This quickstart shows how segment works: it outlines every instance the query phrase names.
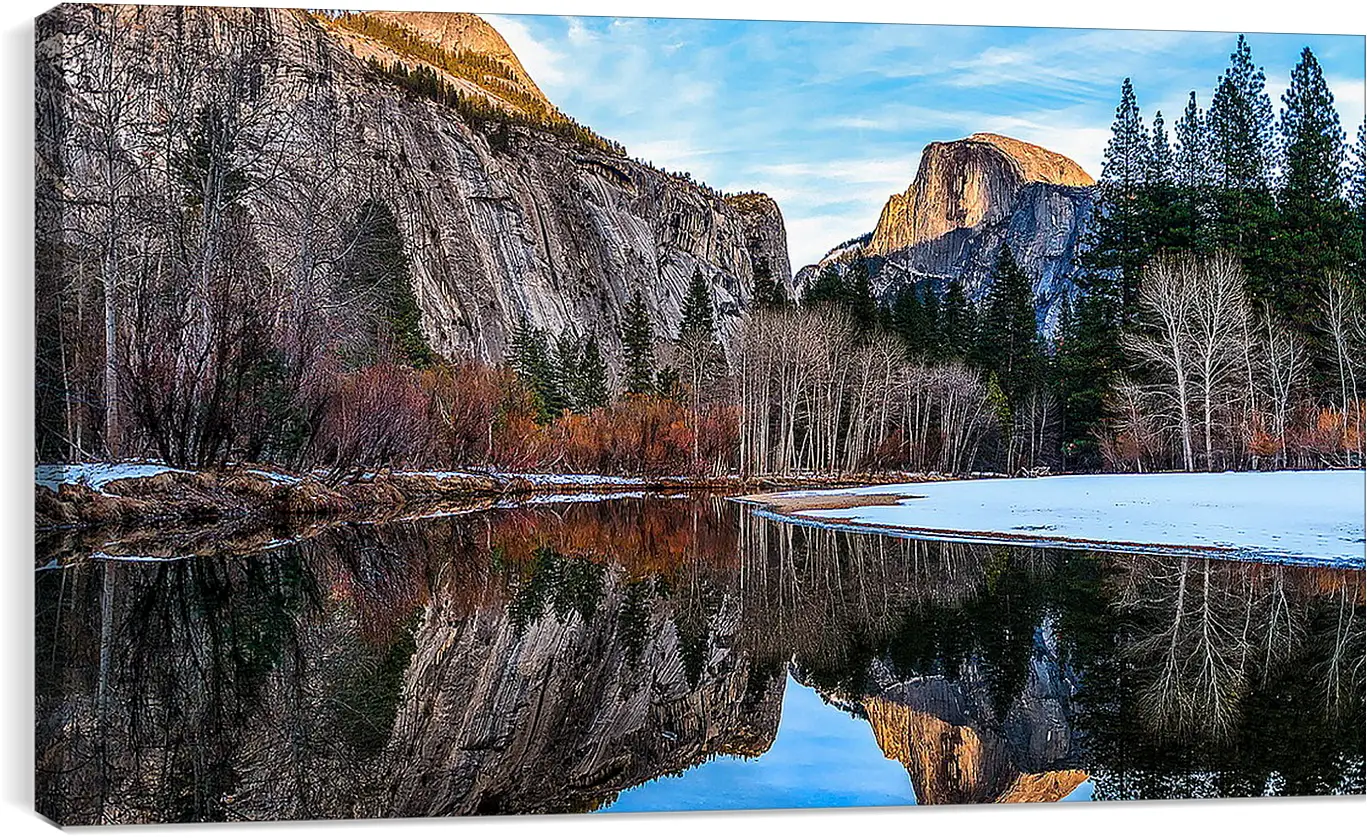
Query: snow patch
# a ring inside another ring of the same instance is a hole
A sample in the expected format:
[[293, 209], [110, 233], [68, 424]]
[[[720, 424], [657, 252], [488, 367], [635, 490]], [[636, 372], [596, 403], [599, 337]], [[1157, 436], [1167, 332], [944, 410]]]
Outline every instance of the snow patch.
[[593, 502], [622, 499], [635, 499], [648, 497], [648, 493], [643, 491], [620, 491], [618, 492], [585, 492], [561, 494], [539, 494], [531, 496], [525, 502], [531, 504]]
[[252, 468], [247, 470], [248, 472], [265, 478], [271, 482], [278, 485], [295, 485], [302, 481], [300, 477], [272, 471]]
[[[1207, 552], [1214, 549], [1242, 559], [1298, 562], [1364, 567], [1364, 470], [1125, 475], [1076, 475], [1023, 479], [991, 479], [871, 486], [837, 490], [781, 493], [791, 514], [810, 524], [814, 520], [833, 527], [949, 540], [1030, 544], [1123, 552]], [[894, 505], [881, 502], [835, 509], [801, 509], [803, 497], [902, 495]], [[766, 517], [790, 519], [782, 514], [766, 513]]]
[[62, 484], [76, 485], [83, 484], [101, 492], [108, 483], [121, 479], [150, 477], [169, 472], [189, 474], [186, 470], [174, 468], [159, 463], [147, 462], [125, 462], [119, 463], [41, 464], [35, 467], [35, 484], [57, 491]]

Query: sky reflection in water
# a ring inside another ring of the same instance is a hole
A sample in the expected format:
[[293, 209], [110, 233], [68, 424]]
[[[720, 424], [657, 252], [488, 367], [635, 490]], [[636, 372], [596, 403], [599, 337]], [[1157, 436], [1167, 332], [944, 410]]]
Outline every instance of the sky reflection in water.
[[622, 793], [616, 802], [600, 811], [613, 812], [830, 807], [835, 806], [879, 806], [915, 804], [915, 798], [905, 768], [883, 755], [867, 722], [823, 701], [817, 692], [788, 676], [777, 737], [770, 750], [755, 760], [726, 755], [690, 770], [680, 777], [663, 777]]

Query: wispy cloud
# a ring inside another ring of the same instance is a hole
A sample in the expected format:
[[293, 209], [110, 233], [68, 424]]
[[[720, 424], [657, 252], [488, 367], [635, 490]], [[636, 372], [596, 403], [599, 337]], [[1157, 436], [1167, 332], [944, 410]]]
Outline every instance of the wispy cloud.
[[[545, 91], [564, 111], [626, 144], [630, 153], [671, 170], [686, 171], [722, 190], [760, 189], [772, 193], [784, 212], [794, 267], [816, 259], [832, 245], [873, 228], [885, 199], [910, 184], [923, 146], [985, 130], [1007, 134], [1063, 153], [1097, 176], [1123, 78], [1132, 77], [1147, 121], [1160, 108], [1171, 126], [1193, 89], [1204, 107], [1235, 43], [1233, 34], [1154, 31], [1127, 31], [498, 15], [489, 17]], [[1250, 35], [1255, 61], [1267, 69], [1270, 93], [1279, 98], [1302, 46], [1310, 45], [1324, 66], [1348, 135], [1363, 118], [1363, 39], [1355, 36]]]
[[534, 81], [540, 86], [556, 89], [566, 81], [564, 66], [566, 59], [565, 54], [549, 46], [547, 42], [534, 37], [526, 24], [514, 17], [499, 15], [486, 15], [485, 17], [505, 39]]

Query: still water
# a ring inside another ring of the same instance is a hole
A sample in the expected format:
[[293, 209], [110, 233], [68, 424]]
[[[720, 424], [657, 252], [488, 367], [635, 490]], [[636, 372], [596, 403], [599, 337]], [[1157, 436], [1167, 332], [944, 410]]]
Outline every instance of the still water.
[[447, 511], [412, 520], [314, 525], [299, 531], [221, 530], [48, 534], [37, 543], [37, 806], [64, 824], [1008, 802], [1364, 793], [1364, 596], [1362, 571], [934, 542], [815, 529], [762, 519], [721, 498], [633, 497]]

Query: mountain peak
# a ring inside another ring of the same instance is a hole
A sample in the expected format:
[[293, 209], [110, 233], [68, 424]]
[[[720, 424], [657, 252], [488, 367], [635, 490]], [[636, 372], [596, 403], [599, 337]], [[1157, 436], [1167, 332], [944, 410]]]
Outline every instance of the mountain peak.
[[998, 134], [986, 132], [977, 132], [968, 137], [962, 142], [976, 142], [989, 144], [1013, 158], [1022, 168], [1025, 179], [1029, 182], [1042, 182], [1056, 185], [1084, 187], [1095, 185], [1095, 180], [1070, 158], [1037, 145]]
[[386, 65], [397, 60], [409, 65], [426, 65], [463, 94], [477, 98], [508, 112], [528, 114], [535, 117], [556, 116], [560, 113], [534, 81], [508, 43], [492, 25], [478, 15], [468, 13], [367, 11], [356, 13], [327, 13], [313, 15], [346, 44], [360, 59], [376, 58]]
[[373, 11], [363, 13], [369, 17], [406, 28], [422, 39], [442, 49], [454, 52], [465, 51], [487, 56], [507, 65], [520, 85], [531, 95], [549, 104], [547, 98], [527, 72], [510, 46], [491, 24], [476, 14], [448, 12], [409, 12]]
[[869, 253], [882, 255], [941, 239], [957, 231], [974, 229], [1006, 216], [1021, 189], [1028, 184], [1041, 183], [1059, 187], [1091, 187], [1096, 182], [1072, 160], [1048, 149], [1003, 135], [983, 132], [956, 141], [931, 143], [925, 146], [914, 182], [903, 193], [889, 197], [869, 245]]

